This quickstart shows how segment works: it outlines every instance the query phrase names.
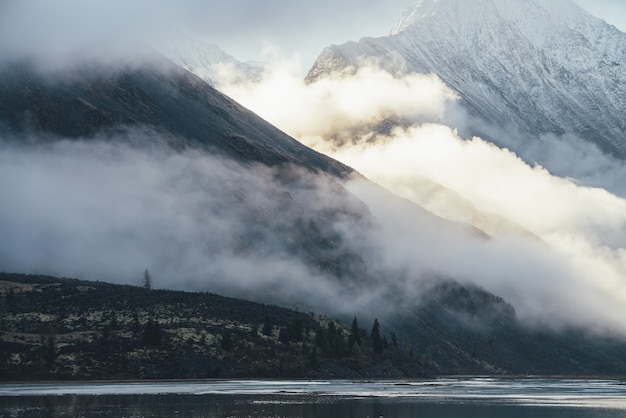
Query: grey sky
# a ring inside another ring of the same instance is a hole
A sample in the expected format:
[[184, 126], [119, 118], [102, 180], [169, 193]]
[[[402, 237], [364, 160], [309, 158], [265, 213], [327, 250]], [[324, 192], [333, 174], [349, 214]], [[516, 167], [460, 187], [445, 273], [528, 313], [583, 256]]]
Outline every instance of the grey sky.
[[[300, 0], [231, 0], [227, 1], [185, 0], [172, 1], [164, 0], [0, 0], [0, 55], [7, 52], [33, 49], [37, 52], [53, 56], [61, 52], [66, 54], [81, 43], [97, 44], [104, 49], [90, 48], [93, 54], [103, 54], [110, 50], [127, 48], [128, 40], [137, 34], [150, 36], [168, 28], [181, 28], [188, 33], [217, 44], [240, 60], [261, 59], [260, 51], [267, 45], [277, 46], [285, 56], [300, 54], [303, 67], [309, 66], [323, 48], [333, 43], [337, 44], [367, 36], [375, 37], [387, 34], [406, 8], [416, 0], [319, 0], [315, 2]], [[626, 31], [626, 3], [622, 0], [574, 0], [589, 11]]]
[[626, 31], [626, 2], [623, 0], [573, 0], [578, 4], [592, 14], [603, 19], [609, 23], [617, 27], [622, 31]]
[[[194, 0], [187, 12], [195, 34], [209, 40], [215, 38], [214, 42], [240, 60], [259, 59], [258, 53], [265, 45], [270, 44], [280, 47], [286, 55], [300, 53], [305, 66], [309, 66], [323, 48], [331, 44], [339, 44], [364, 37], [376, 37], [388, 34], [405, 9], [414, 4], [417, 0], [320, 0], [316, 2], [297, 0], [277, 0], [262, 2], [255, 0], [232, 0], [217, 6], [221, 11], [216, 12], [216, 6], [208, 7], [202, 0]], [[573, 0], [589, 12], [626, 31], [626, 2], [622, 0]]]
[[193, 16], [189, 16], [196, 34], [208, 40], [214, 37], [217, 44], [241, 60], [259, 59], [258, 51], [269, 45], [278, 46], [287, 56], [297, 52], [302, 55], [303, 61], [311, 63], [325, 46], [359, 39], [365, 36], [377, 37], [388, 34], [405, 9], [415, 2], [412, 0], [319, 0], [315, 2], [308, 1], [276, 0], [269, 2], [260, 2], [256, 0], [232, 0], [219, 6], [220, 15], [215, 14], [215, 9], [205, 8], [205, 16], [193, 9], [189, 10]]

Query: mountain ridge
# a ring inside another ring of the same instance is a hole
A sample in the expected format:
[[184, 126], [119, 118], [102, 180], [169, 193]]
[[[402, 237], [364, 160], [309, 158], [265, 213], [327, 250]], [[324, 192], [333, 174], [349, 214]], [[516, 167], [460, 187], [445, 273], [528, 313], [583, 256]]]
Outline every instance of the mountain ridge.
[[[477, 2], [459, 2], [455, 0], [442, 0], [435, 2], [420, 2], [406, 12], [389, 37], [364, 38], [359, 41], [326, 48], [307, 74], [307, 81], [312, 82], [327, 75], [351, 67], [362, 67], [373, 60], [391, 73], [435, 73], [461, 97], [461, 105], [468, 109], [474, 120], [470, 122], [466, 134], [481, 136], [501, 145], [502, 141], [482, 126], [483, 122], [501, 129], [516, 129], [533, 138], [546, 133], [561, 135], [571, 134], [597, 145], [607, 153], [626, 159], [626, 143], [623, 139], [626, 125], [620, 115], [626, 107], [626, 48], [626, 34], [585, 12], [569, 0], [562, 0], [560, 10], [567, 18], [559, 22], [534, 1], [515, 2], [511, 0], [481, 0]], [[520, 150], [524, 144], [516, 144]]]
[[[261, 161], [270, 165], [289, 162], [318, 169], [341, 176], [353, 172], [349, 168], [301, 144], [204, 82], [196, 76], [165, 59], [157, 58], [155, 63], [100, 68], [88, 66], [55, 74], [44, 74], [28, 63], [19, 63], [0, 68], [0, 128], [8, 135], [46, 134], [59, 138], [88, 139], [98, 133], [122, 134], [130, 127], [142, 127], [168, 133], [168, 145], [175, 149], [194, 148], [213, 149], [235, 158]], [[204, 112], [205, 118], [189, 118], [195, 112]]]

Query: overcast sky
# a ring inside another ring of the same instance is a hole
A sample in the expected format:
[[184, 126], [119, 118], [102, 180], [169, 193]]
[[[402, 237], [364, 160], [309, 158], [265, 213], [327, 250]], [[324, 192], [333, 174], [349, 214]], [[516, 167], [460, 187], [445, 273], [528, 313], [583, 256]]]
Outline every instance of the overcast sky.
[[[279, 49], [286, 58], [300, 53], [302, 66], [308, 68], [323, 48], [331, 44], [339, 44], [366, 36], [375, 37], [388, 34], [405, 9], [417, 0], [318, 0], [314, 2], [306, 0], [230, 0], [226, 1], [204, 0], [22, 0], [0, 0], [0, 53], [32, 47], [51, 54], [62, 48], [68, 49], [75, 43], [93, 38], [97, 40], [107, 39], [107, 44], [124, 45], [133, 33], [156, 33], [169, 28], [181, 28], [190, 34], [218, 45], [240, 60], [268, 60], [260, 52], [270, 45]], [[589, 11], [626, 31], [626, 2], [622, 0], [574, 0]]]
[[404, 10], [412, 4], [415, 0], [324, 0], [312, 1], [276, 0], [261, 2], [254, 0], [231, 0], [220, 4], [220, 14], [212, 16], [214, 9], [209, 9], [199, 0], [200, 10], [204, 9], [205, 15], [191, 8], [188, 16], [193, 23], [196, 34], [208, 40], [215, 36], [215, 43], [240, 60], [259, 59], [264, 58], [258, 52], [269, 46], [279, 47], [284, 55], [290, 56], [296, 53], [301, 55], [304, 62], [310, 65], [323, 48], [331, 44], [339, 44], [366, 36], [374, 37], [387, 35]]
[[626, 31], [626, 2], [623, 0], [575, 0], [579, 5], [594, 15], [601, 18], [619, 28], [623, 31]]
[[[278, 46], [285, 55], [301, 54], [304, 66], [309, 66], [323, 48], [331, 44], [339, 44], [364, 37], [374, 37], [387, 35], [405, 10], [416, 2], [416, 0], [319, 0], [315, 2], [296, 0], [275, 0], [263, 2], [256, 0], [232, 0], [219, 4], [220, 13], [215, 13], [215, 6], [207, 7], [206, 2], [195, 0], [186, 11], [188, 20], [193, 22], [193, 30], [208, 41], [213, 36], [217, 44], [240, 60], [261, 59], [258, 53], [266, 45]], [[589, 12], [626, 31], [626, 0], [573, 0]]]

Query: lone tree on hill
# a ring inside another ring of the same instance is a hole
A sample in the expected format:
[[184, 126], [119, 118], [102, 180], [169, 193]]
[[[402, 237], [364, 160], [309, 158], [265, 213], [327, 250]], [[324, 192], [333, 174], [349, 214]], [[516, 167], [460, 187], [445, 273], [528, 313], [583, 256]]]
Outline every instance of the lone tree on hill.
[[143, 279], [143, 287], [147, 289], [152, 289], [152, 281], [151, 276], [148, 269], [145, 269]]

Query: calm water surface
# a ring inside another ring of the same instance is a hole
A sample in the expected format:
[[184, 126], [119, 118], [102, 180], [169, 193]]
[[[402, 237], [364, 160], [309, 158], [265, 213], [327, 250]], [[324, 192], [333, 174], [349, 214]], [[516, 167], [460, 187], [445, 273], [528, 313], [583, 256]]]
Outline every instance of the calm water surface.
[[475, 378], [471, 379], [441, 379], [425, 381], [238, 381], [75, 384], [44, 384], [0, 385], [0, 417], [188, 417], [233, 418], [237, 417], [290, 418], [361, 418], [400, 417], [445, 418], [497, 417], [508, 418], [534, 417], [603, 418], [626, 417], [626, 382], [615, 380], [497, 379]]

